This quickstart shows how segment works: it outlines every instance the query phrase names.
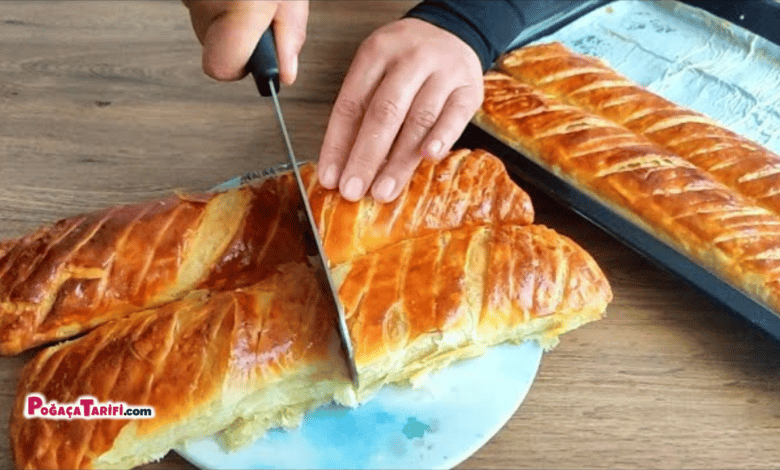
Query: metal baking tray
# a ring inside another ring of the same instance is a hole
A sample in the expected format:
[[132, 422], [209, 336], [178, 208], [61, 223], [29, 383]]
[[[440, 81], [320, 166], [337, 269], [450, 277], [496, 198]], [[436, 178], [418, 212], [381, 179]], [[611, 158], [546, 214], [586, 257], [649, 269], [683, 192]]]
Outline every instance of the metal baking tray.
[[[615, 69], [654, 92], [682, 105], [709, 115], [728, 127], [780, 154], [780, 27], [780, 0], [726, 1], [648, 1], [628, 0], [614, 1], [590, 0], [579, 4], [526, 29], [510, 48], [537, 42], [559, 41], [578, 52], [603, 58]], [[502, 142], [487, 131], [472, 123], [468, 126], [458, 143], [463, 146], [485, 148], [500, 157], [514, 177], [536, 187], [601, 228], [654, 264], [678, 276], [780, 342], [780, 315], [756, 299], [704, 268], [688, 257], [615, 212], [590, 195], [579, 190]]]

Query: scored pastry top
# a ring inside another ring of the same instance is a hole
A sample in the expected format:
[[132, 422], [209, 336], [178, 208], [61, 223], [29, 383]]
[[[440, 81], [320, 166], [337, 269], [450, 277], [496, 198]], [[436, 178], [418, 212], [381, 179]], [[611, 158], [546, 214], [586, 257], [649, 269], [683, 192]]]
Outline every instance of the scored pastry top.
[[[0, 353], [14, 354], [34, 346], [77, 334], [111, 319], [122, 317], [132, 311], [158, 305], [179, 298], [191, 289], [233, 289], [263, 280], [302, 243], [298, 188], [290, 173], [224, 192], [174, 196], [164, 200], [119, 207], [66, 219], [17, 240], [5, 240], [0, 246]], [[368, 197], [355, 204], [318, 185], [313, 164], [302, 167], [312, 207], [331, 264], [409, 237], [461, 226], [506, 222], [528, 224], [534, 219], [529, 196], [512, 182], [499, 159], [483, 151], [462, 150], [438, 163], [424, 162], [405, 191], [392, 204], [378, 204]]]
[[578, 54], [558, 43], [527, 46], [510, 52], [497, 61], [497, 69], [485, 76], [485, 101], [474, 120], [524, 154], [642, 228], [776, 312], [780, 312], [780, 164], [780, 156], [727, 129], [706, 116], [670, 102], [620, 75], [599, 59]]

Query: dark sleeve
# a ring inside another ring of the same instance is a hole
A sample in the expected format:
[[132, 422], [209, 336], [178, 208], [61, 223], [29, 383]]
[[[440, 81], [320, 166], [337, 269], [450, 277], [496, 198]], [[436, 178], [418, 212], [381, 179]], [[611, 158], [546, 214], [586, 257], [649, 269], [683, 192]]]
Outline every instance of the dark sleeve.
[[481, 61], [484, 71], [488, 69], [499, 55], [504, 52], [526, 27], [541, 21], [582, 2], [582, 0], [425, 0], [408, 12], [405, 16], [424, 20], [455, 34], [474, 49]]

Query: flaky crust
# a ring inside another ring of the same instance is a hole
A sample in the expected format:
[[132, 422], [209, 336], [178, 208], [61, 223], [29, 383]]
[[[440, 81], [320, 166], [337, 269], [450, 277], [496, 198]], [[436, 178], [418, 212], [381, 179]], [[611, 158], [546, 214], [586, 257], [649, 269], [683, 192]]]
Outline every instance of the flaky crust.
[[[181, 195], [164, 200], [119, 207], [63, 220], [20, 239], [0, 242], [0, 354], [13, 354], [40, 344], [74, 336], [107, 321], [182, 297], [193, 289], [226, 290], [250, 285], [266, 278], [281, 261], [293, 261], [286, 256], [301, 243], [300, 198], [291, 174], [217, 194]], [[302, 168], [312, 208], [331, 262], [336, 263], [408, 237], [461, 226], [501, 222], [527, 224], [534, 219], [529, 196], [512, 182], [497, 158], [485, 152], [461, 150], [438, 163], [425, 162], [395, 203], [380, 205], [368, 197], [355, 204], [318, 185], [314, 164]]]
[[576, 53], [558, 42], [522, 47], [501, 57], [497, 66], [504, 72], [561, 100], [618, 123], [656, 143], [710, 173], [718, 180], [776, 213], [780, 214], [780, 156], [721, 125], [705, 115], [678, 105], [657, 95], [615, 71], [600, 59]]
[[715, 180], [709, 173], [625, 127], [579, 108], [562, 102], [501, 72], [489, 72], [485, 78], [485, 101], [475, 120], [507, 143], [661, 238], [776, 310], [780, 310], [780, 217], [729, 187]]
[[[9, 427], [15, 462], [19, 468], [87, 468], [111, 448], [120, 433], [129, 433], [135, 439], [161, 432], [161, 428], [188, 425], [203, 430], [196, 423], [215, 408], [233, 409], [260, 382], [273, 383], [295, 366], [302, 369], [314, 361], [323, 361], [319, 368], [325, 374], [338, 377], [344, 360], [327, 351], [332, 327], [318, 311], [325, 308], [315, 280], [304, 263], [291, 263], [266, 280], [249, 288], [218, 292], [196, 291], [182, 299], [102, 325], [82, 338], [45, 349], [24, 368], [19, 385], [18, 398]], [[144, 420], [120, 420], [114, 419], [57, 421], [23, 418], [24, 395], [34, 391], [63, 403], [75, 403], [78, 397], [88, 395], [104, 403], [108, 401], [153, 405], [156, 418]], [[215, 432], [227, 426], [212, 416], [206, 429]], [[114, 467], [118, 462], [101, 462], [98, 467]], [[144, 462], [124, 460], [128, 467]]]
[[0, 353], [12, 354], [42, 343], [73, 336], [112, 319], [119, 318], [139, 309], [161, 304], [181, 297], [194, 288], [226, 288], [249, 284], [263, 278], [272, 266], [280, 261], [280, 254], [301, 243], [300, 223], [293, 209], [300, 200], [288, 187], [272, 180], [257, 186], [249, 186], [226, 193], [196, 196], [174, 196], [165, 200], [118, 207], [61, 221], [14, 242], [0, 260]]
[[[339, 296], [345, 308], [353, 338], [358, 366], [362, 368], [413, 349], [423, 336], [432, 334], [451, 335], [464, 332], [477, 343], [493, 343], [494, 339], [517, 327], [547, 317], [555, 317], [559, 325], [554, 327], [549, 324], [533, 338], [550, 347], [566, 328], [564, 319], [574, 312], [591, 320], [599, 317], [611, 298], [610, 288], [601, 270], [585, 252], [570, 240], [543, 226], [500, 225], [453, 230], [405, 240], [340, 266], [333, 271], [341, 286]], [[397, 370], [382, 370], [381, 374], [407, 374], [416, 365], [407, 361]]]
[[314, 183], [314, 178], [309, 175], [314, 167], [307, 168], [303, 175], [309, 181], [308, 192], [316, 223], [319, 228], [325, 251], [332, 265], [338, 264], [356, 256], [408, 238], [458, 227], [507, 223], [524, 225], [532, 223], [534, 215], [530, 197], [512, 181], [501, 161], [486, 151], [461, 149], [453, 152], [440, 162], [423, 161], [413, 175], [406, 189], [392, 203], [380, 204], [369, 197], [354, 203], [341, 198], [338, 194]]
[[[154, 457], [137, 450], [153, 444], [161, 456], [180, 439], [196, 437], [225, 428], [237, 419], [251, 421], [256, 415], [273, 416], [280, 410], [297, 404], [290, 384], [301, 382], [306, 388], [304, 408], [335, 399], [333, 387], [318, 386], [328, 380], [349, 387], [342, 360], [335, 352], [334, 326], [320, 313], [322, 296], [308, 264], [288, 263], [263, 283], [226, 292], [198, 291], [181, 300], [98, 327], [84, 337], [43, 351], [23, 370], [11, 423], [12, 450], [18, 468], [84, 468], [138, 465]], [[603, 274], [591, 257], [571, 241], [542, 226], [501, 225], [463, 227], [407, 239], [335, 266], [339, 295], [344, 303], [361, 379], [361, 400], [384, 383], [408, 380], [461, 358], [473, 356], [495, 343], [535, 339], [550, 347], [564, 331], [600, 317], [613, 295]], [[24, 419], [24, 397], [33, 391], [43, 394], [48, 400], [71, 402], [81, 395], [92, 395], [98, 400], [155, 406], [155, 419], [141, 421]], [[286, 401], [271, 409], [262, 408], [280, 385], [277, 394], [283, 393]]]

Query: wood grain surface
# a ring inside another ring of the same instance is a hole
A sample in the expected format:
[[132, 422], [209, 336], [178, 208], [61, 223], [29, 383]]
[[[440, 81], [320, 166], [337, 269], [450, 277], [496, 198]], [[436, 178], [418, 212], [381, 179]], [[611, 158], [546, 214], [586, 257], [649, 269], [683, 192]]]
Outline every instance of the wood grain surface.
[[[259, 99], [251, 81], [220, 84], [201, 74], [200, 51], [185, 8], [177, 1], [0, 2], [0, 238], [15, 237], [59, 218], [112, 205], [159, 197], [177, 189], [204, 190], [234, 176], [285, 161], [285, 153], [269, 101]], [[524, 403], [501, 431], [461, 466], [467, 468], [767, 468], [780, 466], [780, 347], [678, 280], [648, 263], [570, 211], [530, 188], [540, 222], [574, 238], [596, 258], [612, 283], [615, 298], [605, 319], [565, 335], [560, 345], [543, 357], [539, 373]], [[316, 159], [331, 105], [357, 46], [373, 29], [402, 15], [414, 1], [314, 1], [302, 56], [298, 83], [281, 91], [282, 104], [299, 158]], [[0, 359], [0, 468], [12, 468], [6, 424], [19, 370], [31, 353]], [[143, 469], [193, 469], [190, 464], [173, 453]]]

